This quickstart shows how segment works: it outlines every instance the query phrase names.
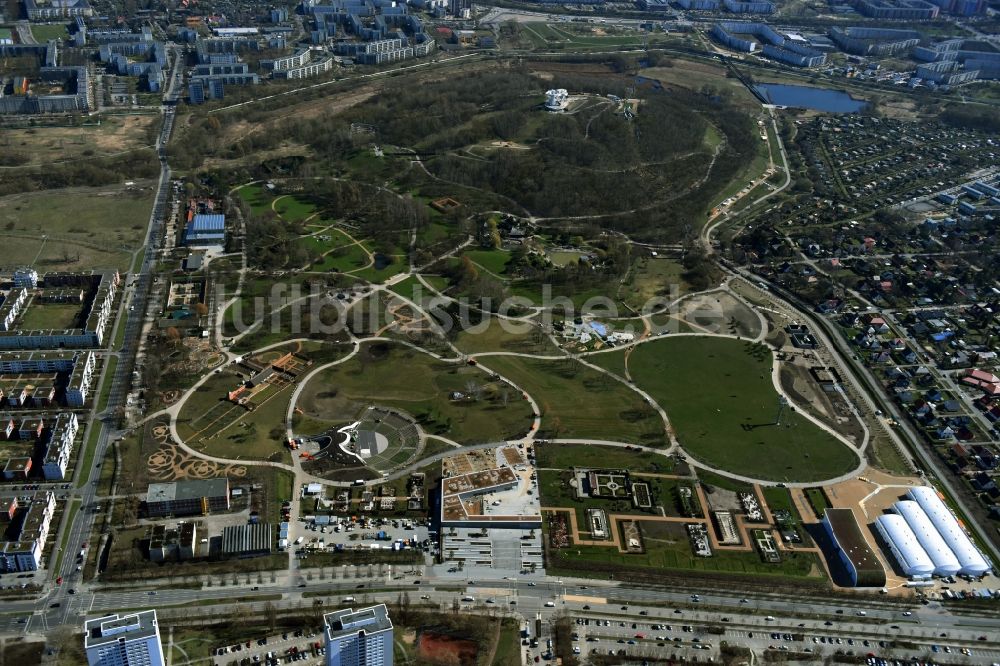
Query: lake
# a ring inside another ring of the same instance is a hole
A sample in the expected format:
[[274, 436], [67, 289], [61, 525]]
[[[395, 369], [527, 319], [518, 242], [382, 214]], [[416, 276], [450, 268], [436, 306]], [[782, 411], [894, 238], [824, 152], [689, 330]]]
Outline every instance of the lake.
[[755, 89], [773, 105], [837, 113], [856, 113], [867, 107], [867, 102], [855, 99], [845, 92], [836, 90], [804, 86], [781, 84], [764, 83], [755, 85]]

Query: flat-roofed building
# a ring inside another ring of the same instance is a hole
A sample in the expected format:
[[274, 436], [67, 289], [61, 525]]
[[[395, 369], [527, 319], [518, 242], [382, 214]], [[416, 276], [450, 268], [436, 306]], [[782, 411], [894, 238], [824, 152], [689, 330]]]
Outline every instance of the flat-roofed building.
[[230, 526], [223, 528], [222, 537], [222, 552], [224, 557], [246, 558], [270, 555], [274, 542], [272, 535], [272, 525], [265, 523], [254, 523], [252, 524]]
[[866, 539], [853, 512], [846, 508], [830, 508], [825, 510], [822, 524], [829, 538], [831, 552], [823, 551], [833, 570], [835, 562], [839, 562], [846, 572], [851, 586], [862, 587], [883, 587], [886, 581], [885, 569]]
[[164, 483], [156, 483], [148, 485], [146, 504], [146, 512], [148, 516], [153, 517], [192, 515], [199, 515], [228, 510], [230, 506], [228, 478], [223, 477], [212, 479], [186, 480]]
[[372, 607], [355, 610], [351, 608], [343, 609], [324, 615], [326, 647], [326, 666], [393, 666], [393, 627], [385, 605], [380, 604]]
[[85, 648], [89, 666], [163, 666], [165, 662], [155, 609], [126, 614], [115, 614], [90, 620], [85, 623]]

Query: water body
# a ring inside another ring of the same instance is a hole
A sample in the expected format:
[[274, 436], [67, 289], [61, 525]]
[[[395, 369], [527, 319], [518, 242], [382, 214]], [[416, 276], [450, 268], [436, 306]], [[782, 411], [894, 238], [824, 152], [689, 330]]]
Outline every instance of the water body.
[[815, 87], [781, 84], [764, 83], [755, 85], [754, 89], [772, 104], [779, 106], [783, 106], [835, 113], [856, 113], [864, 109], [868, 103], [862, 100], [855, 99], [843, 91]]

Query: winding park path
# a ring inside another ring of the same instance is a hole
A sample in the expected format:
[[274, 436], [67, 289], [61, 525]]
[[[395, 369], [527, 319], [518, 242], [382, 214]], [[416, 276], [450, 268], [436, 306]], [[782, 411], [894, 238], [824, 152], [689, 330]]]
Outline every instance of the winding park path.
[[[478, 368], [517, 390], [527, 399], [534, 415], [531, 425], [517, 442], [531, 442], [542, 427], [543, 413], [539, 406], [539, 397], [488, 367], [490, 357], [511, 357], [545, 361], [570, 359], [625, 386], [658, 413], [668, 445], [660, 448], [595, 438], [555, 438], [545, 440], [558, 444], [582, 444], [627, 448], [669, 457], [682, 455], [693, 467], [737, 480], [765, 485], [779, 485], [778, 481], [757, 479], [714, 467], [691, 455], [677, 440], [667, 410], [631, 379], [628, 360], [635, 348], [661, 339], [651, 334], [652, 314], [606, 318], [610, 320], [634, 320], [642, 324], [644, 330], [633, 341], [600, 350], [574, 352], [563, 348], [556, 336], [538, 320], [546, 308], [529, 304], [518, 314], [479, 312], [496, 320], [529, 324], [543, 331], [554, 346], [552, 354], [506, 351], [461, 352], [447, 337], [442, 327], [423, 305], [390, 288], [411, 277], [431, 295], [435, 305], [459, 302], [435, 288], [421, 273], [445, 257], [456, 255], [472, 243], [471, 237], [421, 266], [408, 265], [408, 269], [371, 288], [365, 297], [383, 295], [388, 303], [402, 303], [414, 313], [405, 323], [395, 318], [374, 336], [358, 337], [346, 328], [350, 350], [340, 358], [317, 366], [297, 380], [290, 396], [285, 416], [287, 437], [295, 437], [292, 424], [297, 404], [305, 387], [326, 370], [355, 358], [363, 344], [386, 341], [411, 348], [444, 363], [465, 364], [474, 358]], [[731, 287], [731, 274], [718, 286], [676, 298], [659, 310], [691, 327], [695, 332], [674, 332], [669, 337], [713, 337], [765, 344], [769, 324], [761, 311]], [[725, 293], [757, 316], [758, 331], [751, 337], [713, 331], [676, 312], [685, 300]], [[236, 460], [214, 456], [195, 450], [183, 441], [177, 430], [177, 421], [182, 410], [217, 369], [211, 369], [183, 394], [172, 406], [148, 416], [144, 421], [169, 417], [169, 431], [174, 443], [191, 455], [222, 464], [261, 465], [292, 471], [296, 484], [315, 482], [331, 486], [349, 486], [350, 482], [332, 481], [303, 471], [301, 457], [293, 455], [291, 464], [257, 460]], [[857, 456], [858, 464], [854, 469], [826, 481], [785, 482], [780, 485], [802, 487], [835, 482], [857, 477], [868, 466], [862, 455], [870, 440], [870, 434], [862, 419], [863, 442], [857, 446], [805, 409], [796, 409], [798, 416], [833, 437]], [[292, 338], [266, 345], [243, 354], [236, 354], [222, 345], [224, 325], [229, 307], [239, 302], [246, 272], [245, 255], [236, 294], [219, 306], [216, 312], [214, 338], [225, 356], [223, 366], [244, 355], [253, 355], [308, 339]], [[422, 323], [445, 344], [449, 354], [435, 352], [408, 341], [381, 336], [398, 325]], [[400, 478], [419, 468], [453, 454], [452, 450], [425, 457], [417, 455], [379, 479], [369, 482], [373, 485]], [[464, 445], [442, 436], [428, 434], [416, 425], [419, 439], [418, 452], [422, 452], [427, 438], [440, 441], [455, 449], [472, 450], [496, 447], [500, 442]], [[592, 362], [593, 357], [621, 350], [625, 352], [624, 377]], [[231, 340], [232, 344], [258, 328], [276, 311], [298, 305], [318, 295], [310, 294], [286, 302]], [[780, 386], [780, 362], [772, 358], [771, 381], [774, 391], [791, 405], [796, 403]], [[789, 181], [784, 148], [778, 136], [778, 150], [786, 176], [785, 184], [750, 204], [754, 205], [786, 188]], [[711, 219], [701, 233], [706, 245], [711, 248], [711, 235], [729, 215]], [[353, 245], [363, 243], [338, 227]], [[426, 170], [418, 155], [410, 165]], [[276, 203], [280, 198], [271, 201], [271, 208], [277, 212]], [[332, 225], [306, 236], [333, 229]], [[771, 146], [771, 164], [775, 162], [775, 152]], [[606, 216], [580, 216], [580, 220]], [[356, 305], [355, 301], [348, 304], [344, 312]], [[415, 228], [409, 237], [413, 246]]]

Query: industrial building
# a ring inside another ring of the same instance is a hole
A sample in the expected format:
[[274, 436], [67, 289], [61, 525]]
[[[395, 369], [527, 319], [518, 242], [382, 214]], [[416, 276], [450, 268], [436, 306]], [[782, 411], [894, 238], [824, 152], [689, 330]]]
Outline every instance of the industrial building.
[[877, 556], [868, 543], [852, 511], [846, 508], [830, 508], [825, 510], [822, 524], [830, 540], [832, 549], [831, 555], [839, 561], [847, 573], [851, 585], [857, 587], [883, 587], [886, 581], [885, 571]]
[[356, 610], [349, 608], [336, 611], [324, 615], [326, 656], [326, 666], [393, 666], [393, 626], [384, 603], [374, 606]]
[[954, 554], [961, 568], [959, 573], [972, 576], [982, 576], [990, 572], [992, 567], [965, 532], [951, 511], [947, 507], [933, 488], [922, 486], [911, 489], [907, 494], [911, 500], [916, 502], [925, 513], [948, 547]]
[[225, 243], [225, 216], [221, 214], [195, 214], [186, 226], [184, 234], [184, 244], [191, 246], [221, 245]]
[[929, 556], [920, 545], [915, 535], [903, 517], [896, 514], [885, 514], [878, 517], [875, 522], [877, 532], [889, 549], [904, 575], [911, 578], [928, 578], [934, 573], [935, 567]]
[[85, 624], [84, 645], [89, 666], [161, 666], [165, 664], [158, 624], [155, 610], [147, 610], [134, 613], [110, 615], [89, 620]]
[[222, 534], [222, 553], [224, 557], [246, 558], [262, 556], [266, 556], [272, 552], [274, 541], [272, 537], [272, 525], [264, 523], [253, 523], [244, 525], [229, 526], [224, 528]]
[[146, 504], [146, 512], [149, 517], [155, 517], [193, 515], [202, 515], [214, 512], [227, 511], [230, 507], [229, 483], [226, 477], [212, 479], [184, 480], [166, 483], [156, 483], [148, 485]]
[[961, 571], [961, 567], [956, 557], [931, 522], [924, 510], [915, 502], [911, 500], [905, 500], [894, 503], [893, 510], [904, 519], [912, 531], [920, 545], [934, 564], [934, 575], [945, 577], [955, 575]]

